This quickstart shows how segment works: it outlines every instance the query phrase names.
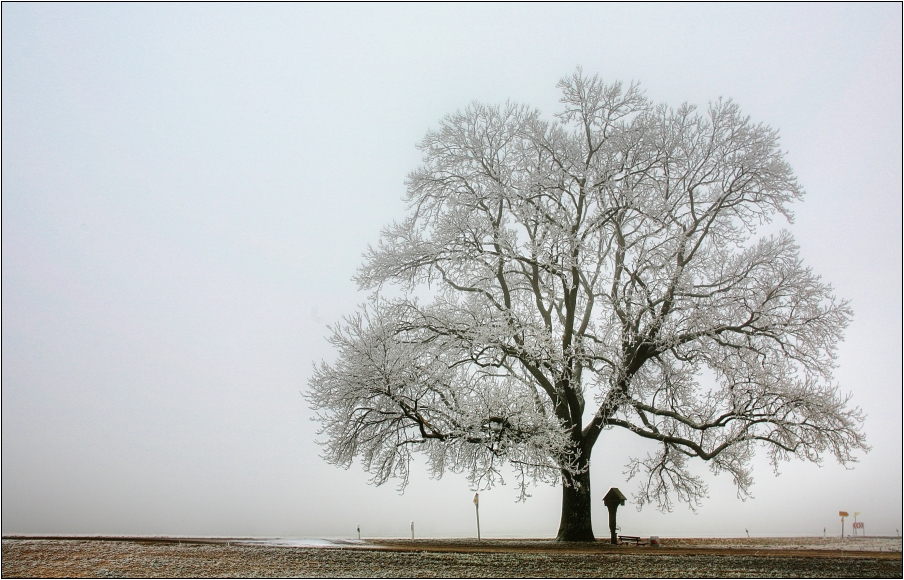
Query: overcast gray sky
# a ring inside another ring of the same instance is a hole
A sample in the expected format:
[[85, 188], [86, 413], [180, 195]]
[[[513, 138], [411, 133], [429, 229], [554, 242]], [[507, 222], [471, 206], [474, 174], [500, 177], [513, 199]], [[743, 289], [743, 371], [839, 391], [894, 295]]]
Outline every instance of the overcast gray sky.
[[[365, 536], [404, 536], [412, 519], [420, 536], [474, 535], [473, 495], [463, 475], [431, 480], [419, 466], [403, 496], [390, 484], [376, 489], [357, 465], [345, 471], [321, 461], [310, 411], [301, 395], [314, 361], [333, 359], [325, 328], [365, 300], [350, 278], [383, 225], [404, 215], [404, 178], [421, 160], [414, 144], [444, 116], [474, 101], [528, 103], [550, 116], [559, 110], [557, 81], [579, 66], [608, 80], [639, 80], [651, 99], [675, 106], [732, 96], [752, 119], [779, 128], [788, 159], [808, 193], [791, 227], [806, 262], [852, 304], [856, 316], [839, 351], [837, 381], [868, 416], [864, 429], [873, 448], [851, 471], [833, 464], [786, 463], [776, 479], [764, 460], [757, 460], [752, 500], [737, 500], [729, 477], [714, 477], [700, 464], [711, 494], [696, 514], [679, 505], [671, 514], [622, 507], [618, 519], [626, 534], [673, 536], [822, 534], [840, 533], [839, 510], [859, 511], [869, 534], [893, 534], [902, 527], [902, 8], [900, 4], [563, 5], [2, 4], [2, 533], [353, 536], [359, 523]], [[481, 494], [481, 525], [485, 536], [552, 537], [558, 528], [561, 491], [541, 484], [523, 505], [510, 485]], [[630, 493], [622, 465], [647, 444], [610, 430], [593, 450], [593, 498], [616, 486]], [[606, 534], [606, 513], [600, 500], [593, 508], [596, 535]]]

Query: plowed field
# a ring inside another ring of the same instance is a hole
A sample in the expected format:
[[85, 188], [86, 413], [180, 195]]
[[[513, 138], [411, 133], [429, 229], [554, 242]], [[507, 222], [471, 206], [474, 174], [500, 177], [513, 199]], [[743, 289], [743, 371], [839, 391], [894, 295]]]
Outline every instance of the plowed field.
[[4, 539], [2, 543], [2, 577], [31, 577], [447, 577], [785, 577], [820, 578], [825, 577], [902, 578], [901, 540], [892, 538], [874, 545], [849, 542], [843, 551], [811, 539], [739, 540], [664, 540], [660, 548], [631, 548], [603, 543], [567, 544], [535, 540], [384, 540], [329, 547], [295, 547], [243, 544], [221, 539], [192, 539], [117, 540], [55, 539]]

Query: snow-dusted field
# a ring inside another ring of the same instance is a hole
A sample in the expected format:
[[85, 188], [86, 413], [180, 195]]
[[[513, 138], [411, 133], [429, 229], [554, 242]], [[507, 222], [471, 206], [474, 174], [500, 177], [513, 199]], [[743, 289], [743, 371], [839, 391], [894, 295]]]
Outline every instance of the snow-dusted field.
[[889, 552], [902, 552], [902, 538], [876, 537], [850, 537], [842, 539], [838, 537], [791, 537], [789, 538], [696, 538], [664, 539], [664, 545], [677, 547], [702, 548], [748, 548], [778, 550], [823, 550], [846, 551]]
[[298, 539], [210, 539], [210, 543], [198, 543], [200, 539], [169, 540], [148, 538], [140, 541], [68, 539], [4, 539], [2, 543], [2, 577], [433, 577], [873, 577], [902, 578], [901, 539], [866, 538], [845, 543], [843, 553], [814, 538], [701, 539], [665, 539], [661, 549], [612, 547], [604, 543], [565, 545], [543, 540], [434, 540], [351, 541]]

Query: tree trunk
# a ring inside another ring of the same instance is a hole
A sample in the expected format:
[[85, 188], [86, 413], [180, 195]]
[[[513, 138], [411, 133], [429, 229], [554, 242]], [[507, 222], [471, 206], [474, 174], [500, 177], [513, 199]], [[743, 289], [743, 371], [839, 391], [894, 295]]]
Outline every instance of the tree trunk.
[[591, 501], [590, 476], [589, 469], [585, 469], [582, 473], [575, 475], [563, 471], [562, 475], [563, 485], [563, 496], [560, 526], [556, 541], [595, 541], [591, 519]]

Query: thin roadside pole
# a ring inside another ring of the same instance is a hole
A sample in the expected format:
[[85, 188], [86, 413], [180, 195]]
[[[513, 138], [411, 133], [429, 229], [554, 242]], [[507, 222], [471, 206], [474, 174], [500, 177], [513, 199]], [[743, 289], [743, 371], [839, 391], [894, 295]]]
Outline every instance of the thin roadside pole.
[[481, 539], [480, 529], [479, 510], [479, 494], [476, 492], [473, 501], [475, 508], [476, 512], [477, 528], [478, 541], [482, 540]]

